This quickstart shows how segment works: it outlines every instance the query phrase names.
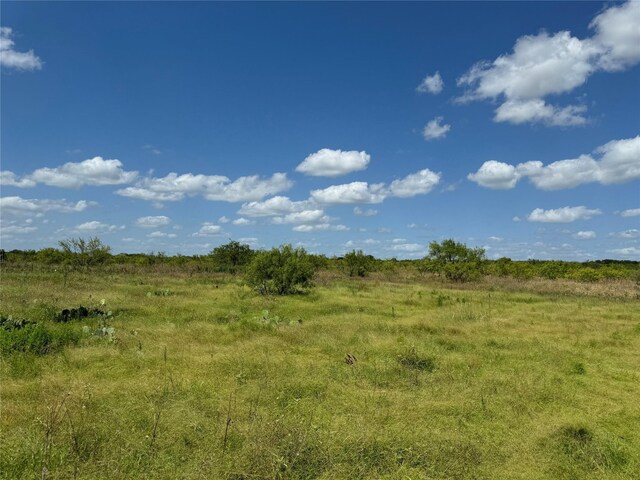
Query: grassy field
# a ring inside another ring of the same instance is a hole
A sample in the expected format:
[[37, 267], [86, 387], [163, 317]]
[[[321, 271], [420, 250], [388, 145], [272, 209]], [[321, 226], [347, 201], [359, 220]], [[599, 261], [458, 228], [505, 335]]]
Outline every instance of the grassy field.
[[[457, 286], [426, 277], [352, 279], [322, 276], [309, 294], [284, 297], [261, 297], [232, 277], [143, 273], [72, 273], [65, 283], [61, 273], [3, 271], [0, 286], [0, 313], [38, 321], [54, 331], [76, 334], [76, 344], [43, 356], [3, 351], [0, 375], [0, 478], [25, 478], [310, 479], [636, 479], [640, 470], [640, 305], [637, 286], [630, 282], [588, 287], [570, 283], [509, 283], [487, 280], [479, 285]], [[114, 315], [55, 324], [50, 319], [64, 308], [101, 305]]]

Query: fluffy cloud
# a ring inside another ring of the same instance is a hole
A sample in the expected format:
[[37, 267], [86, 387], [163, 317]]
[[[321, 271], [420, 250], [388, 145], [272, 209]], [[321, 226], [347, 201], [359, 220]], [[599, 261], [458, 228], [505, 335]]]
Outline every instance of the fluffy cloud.
[[298, 212], [308, 208], [309, 202], [305, 201], [293, 202], [288, 197], [280, 196], [276, 196], [263, 201], [254, 201], [243, 204], [238, 213], [253, 217], [258, 217], [284, 215], [294, 212]]
[[593, 40], [602, 52], [597, 66], [607, 71], [618, 71], [632, 66], [640, 62], [640, 22], [640, 4], [636, 1], [629, 1], [625, 4], [607, 9], [595, 18], [589, 26], [597, 32]]
[[451, 128], [451, 126], [447, 124], [442, 125], [443, 117], [440, 116], [435, 118], [427, 123], [423, 130], [423, 137], [428, 141], [441, 138], [444, 138]]
[[509, 189], [514, 188], [520, 177], [514, 166], [494, 160], [489, 160], [484, 163], [476, 173], [472, 173], [467, 176], [468, 179], [484, 187], [494, 189]]
[[416, 89], [418, 92], [423, 93], [439, 94], [443, 90], [444, 84], [443, 80], [438, 71], [434, 75], [426, 76], [421, 83]]
[[134, 186], [119, 190], [115, 193], [123, 196], [157, 202], [176, 201], [181, 200], [187, 196], [202, 196], [206, 199], [216, 201], [236, 202], [258, 200], [288, 189], [292, 186], [292, 182], [288, 179], [285, 173], [276, 173], [269, 178], [263, 179], [257, 176], [240, 177], [232, 182], [229, 178], [222, 176], [195, 175], [190, 173], [181, 175], [172, 172], [163, 178], [144, 178]]
[[540, 122], [545, 123], [551, 126], [573, 126], [586, 124], [586, 118], [582, 115], [586, 111], [586, 107], [582, 105], [571, 105], [563, 108], [547, 104], [543, 99], [532, 99], [528, 100], [507, 100], [498, 107], [495, 112], [495, 122], [508, 122], [514, 124], [533, 123]]
[[363, 151], [351, 151], [333, 150], [324, 148], [306, 157], [304, 161], [296, 167], [296, 171], [309, 175], [314, 176], [335, 177], [344, 175], [349, 173], [366, 169], [370, 161], [370, 155]]
[[98, 156], [78, 163], [70, 162], [56, 168], [40, 168], [18, 180], [13, 172], [6, 171], [2, 173], [2, 184], [20, 187], [34, 187], [37, 183], [63, 188], [77, 188], [87, 185], [98, 186], [126, 184], [134, 181], [139, 173], [134, 171], [128, 172], [123, 170], [121, 162], [116, 159], [106, 160]]
[[468, 87], [467, 93], [458, 100], [463, 101], [502, 99], [494, 118], [495, 122], [526, 123], [542, 123], [553, 126], [572, 126], [586, 123], [584, 106], [572, 105], [561, 107], [547, 104], [544, 100], [546, 96], [567, 93], [584, 84], [590, 75], [599, 70], [616, 71], [631, 67], [640, 61], [640, 31], [637, 27], [640, 23], [640, 2], [630, 1], [622, 5], [611, 7], [597, 16], [589, 26], [596, 32], [592, 37], [581, 40], [565, 30], [551, 35], [546, 32], [520, 37], [516, 42], [511, 53], [502, 55], [491, 62], [479, 62], [458, 79], [458, 85]]
[[277, 217], [273, 219], [273, 223], [280, 224], [306, 224], [320, 222], [327, 222], [328, 218], [320, 208], [315, 210], [305, 210], [298, 212], [291, 213], [283, 217]]
[[428, 193], [440, 182], [440, 175], [435, 173], [428, 169], [423, 169], [421, 171], [408, 175], [402, 179], [393, 181], [388, 190], [390, 196], [405, 198]]
[[110, 233], [115, 231], [122, 230], [126, 227], [122, 226], [112, 225], [107, 224], [97, 221], [89, 221], [76, 226], [75, 228], [75, 232], [80, 233]]
[[596, 238], [596, 233], [593, 231], [577, 231], [573, 236], [574, 238], [579, 239], [591, 239]]
[[19, 179], [13, 172], [7, 171], [2, 171], [0, 174], [0, 186], [12, 186], [21, 188], [25, 188], [34, 187], [37, 183], [27, 178], [23, 178]]
[[637, 209], [628, 209], [621, 212], [620, 211], [620, 216], [625, 217], [631, 217], [640, 216], [640, 208], [635, 208]]
[[331, 186], [324, 189], [311, 191], [311, 199], [320, 204], [327, 204], [331, 205], [340, 204], [365, 203], [380, 203], [386, 198], [386, 193], [384, 190], [384, 184], [369, 184], [366, 182], [353, 182], [348, 184], [336, 185]]
[[240, 226], [245, 226], [254, 224], [255, 222], [251, 220], [241, 217], [232, 222], [233, 225]]
[[540, 208], [537, 208], [532, 211], [527, 218], [529, 222], [555, 223], [570, 223], [579, 220], [586, 220], [602, 213], [600, 209], [589, 209], [584, 206], [579, 206], [577, 207], [564, 207], [556, 209], [544, 210]]
[[193, 236], [200, 237], [212, 236], [216, 236], [222, 234], [223, 232], [221, 227], [217, 225], [208, 222], [204, 222], [199, 231], [193, 234]]
[[8, 27], [0, 27], [0, 66], [7, 68], [13, 68], [19, 70], [33, 70], [42, 68], [42, 62], [34, 53], [32, 49], [27, 52], [19, 52], [14, 50], [15, 43], [12, 39], [13, 33], [12, 29]]
[[75, 203], [69, 202], [65, 200], [33, 199], [24, 199], [18, 196], [0, 197], [0, 210], [6, 214], [23, 215], [34, 214], [38, 215], [50, 212], [68, 213], [84, 211], [87, 208], [97, 204], [94, 202], [82, 200]]
[[322, 223], [315, 225], [299, 225], [292, 228], [293, 231], [306, 233], [318, 231], [348, 231], [350, 228], [342, 224], [334, 225], [327, 223]]
[[170, 218], [166, 216], [144, 216], [146, 217], [141, 217], [137, 219], [135, 225], [139, 227], [146, 228], [156, 228], [170, 224]]
[[582, 155], [577, 158], [557, 161], [545, 166], [541, 161], [531, 161], [519, 164], [515, 166], [493, 160], [486, 161], [476, 173], [469, 174], [467, 178], [484, 187], [495, 189], [507, 189], [514, 188], [517, 182], [522, 178], [527, 177], [537, 188], [545, 190], [555, 190], [572, 188], [585, 183], [598, 182], [605, 185], [619, 183], [640, 179], [640, 136], [628, 139], [613, 140], [595, 150], [595, 155], [601, 158], [597, 160], [591, 155]]
[[365, 182], [354, 182], [347, 184], [335, 185], [319, 190], [312, 190], [311, 199], [314, 203], [331, 205], [361, 203], [371, 204], [383, 202], [387, 197], [400, 197], [405, 198], [428, 193], [440, 182], [440, 174], [435, 173], [428, 169], [424, 169], [400, 179], [395, 180], [388, 186], [382, 183], [372, 184]]

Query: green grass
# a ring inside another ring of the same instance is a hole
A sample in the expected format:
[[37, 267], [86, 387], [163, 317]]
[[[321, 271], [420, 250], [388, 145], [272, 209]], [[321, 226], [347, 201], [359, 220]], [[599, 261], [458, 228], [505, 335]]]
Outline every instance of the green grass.
[[[394, 282], [380, 277], [323, 281], [307, 295], [260, 297], [231, 277], [209, 277], [202, 275], [156, 275], [142, 271], [129, 274], [72, 273], [64, 284], [61, 274], [3, 272], [0, 287], [0, 315], [30, 319], [50, 329], [62, 328], [79, 338], [78, 343], [49, 354], [2, 351], [0, 374], [0, 479], [41, 478], [46, 467], [47, 478], [322, 479], [635, 479], [640, 468], [640, 302], [632, 284], [620, 298], [597, 294], [597, 285], [579, 295], [568, 292], [568, 282], [556, 293], [547, 282], [543, 289], [492, 284], [456, 286], [425, 278]], [[110, 319], [88, 318], [55, 325], [51, 318], [64, 308], [99, 305], [102, 299], [113, 315]], [[99, 334], [103, 328], [114, 328], [108, 336]]]

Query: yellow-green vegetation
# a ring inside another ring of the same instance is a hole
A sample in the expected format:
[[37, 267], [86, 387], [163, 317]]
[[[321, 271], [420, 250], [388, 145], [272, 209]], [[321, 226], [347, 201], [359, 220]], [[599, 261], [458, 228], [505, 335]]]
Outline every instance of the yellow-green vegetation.
[[[4, 269], [0, 285], [0, 314], [36, 322], [55, 337], [74, 340], [49, 352], [3, 348], [0, 375], [0, 474], [1, 478], [216, 479], [634, 479], [640, 471], [640, 311], [639, 288], [633, 281], [572, 287], [566, 280], [556, 292], [550, 279], [544, 284], [488, 279], [478, 284], [454, 284], [419, 273], [351, 278], [343, 274], [321, 274], [310, 292], [288, 296], [261, 296], [242, 283], [239, 277], [176, 271], [159, 274], [151, 270], [23, 271]], [[62, 310], [82, 306], [102, 313], [55, 323]]]

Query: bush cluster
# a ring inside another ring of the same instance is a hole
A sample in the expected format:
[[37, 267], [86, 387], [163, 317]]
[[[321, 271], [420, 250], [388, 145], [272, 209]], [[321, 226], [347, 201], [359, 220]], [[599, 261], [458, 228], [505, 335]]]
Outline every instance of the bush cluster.
[[272, 294], [285, 295], [299, 292], [312, 286], [312, 279], [315, 272], [315, 266], [304, 249], [300, 248], [294, 248], [290, 245], [284, 245], [280, 247], [257, 253], [247, 268], [245, 277], [248, 284], [263, 294]]
[[3, 354], [9, 354], [15, 352], [31, 353], [37, 355], [43, 355], [57, 351], [68, 345], [74, 345], [78, 343], [80, 339], [80, 333], [74, 329], [62, 327], [58, 328], [48, 328], [43, 324], [27, 320], [14, 320], [11, 318], [0, 317], [0, 351]]

